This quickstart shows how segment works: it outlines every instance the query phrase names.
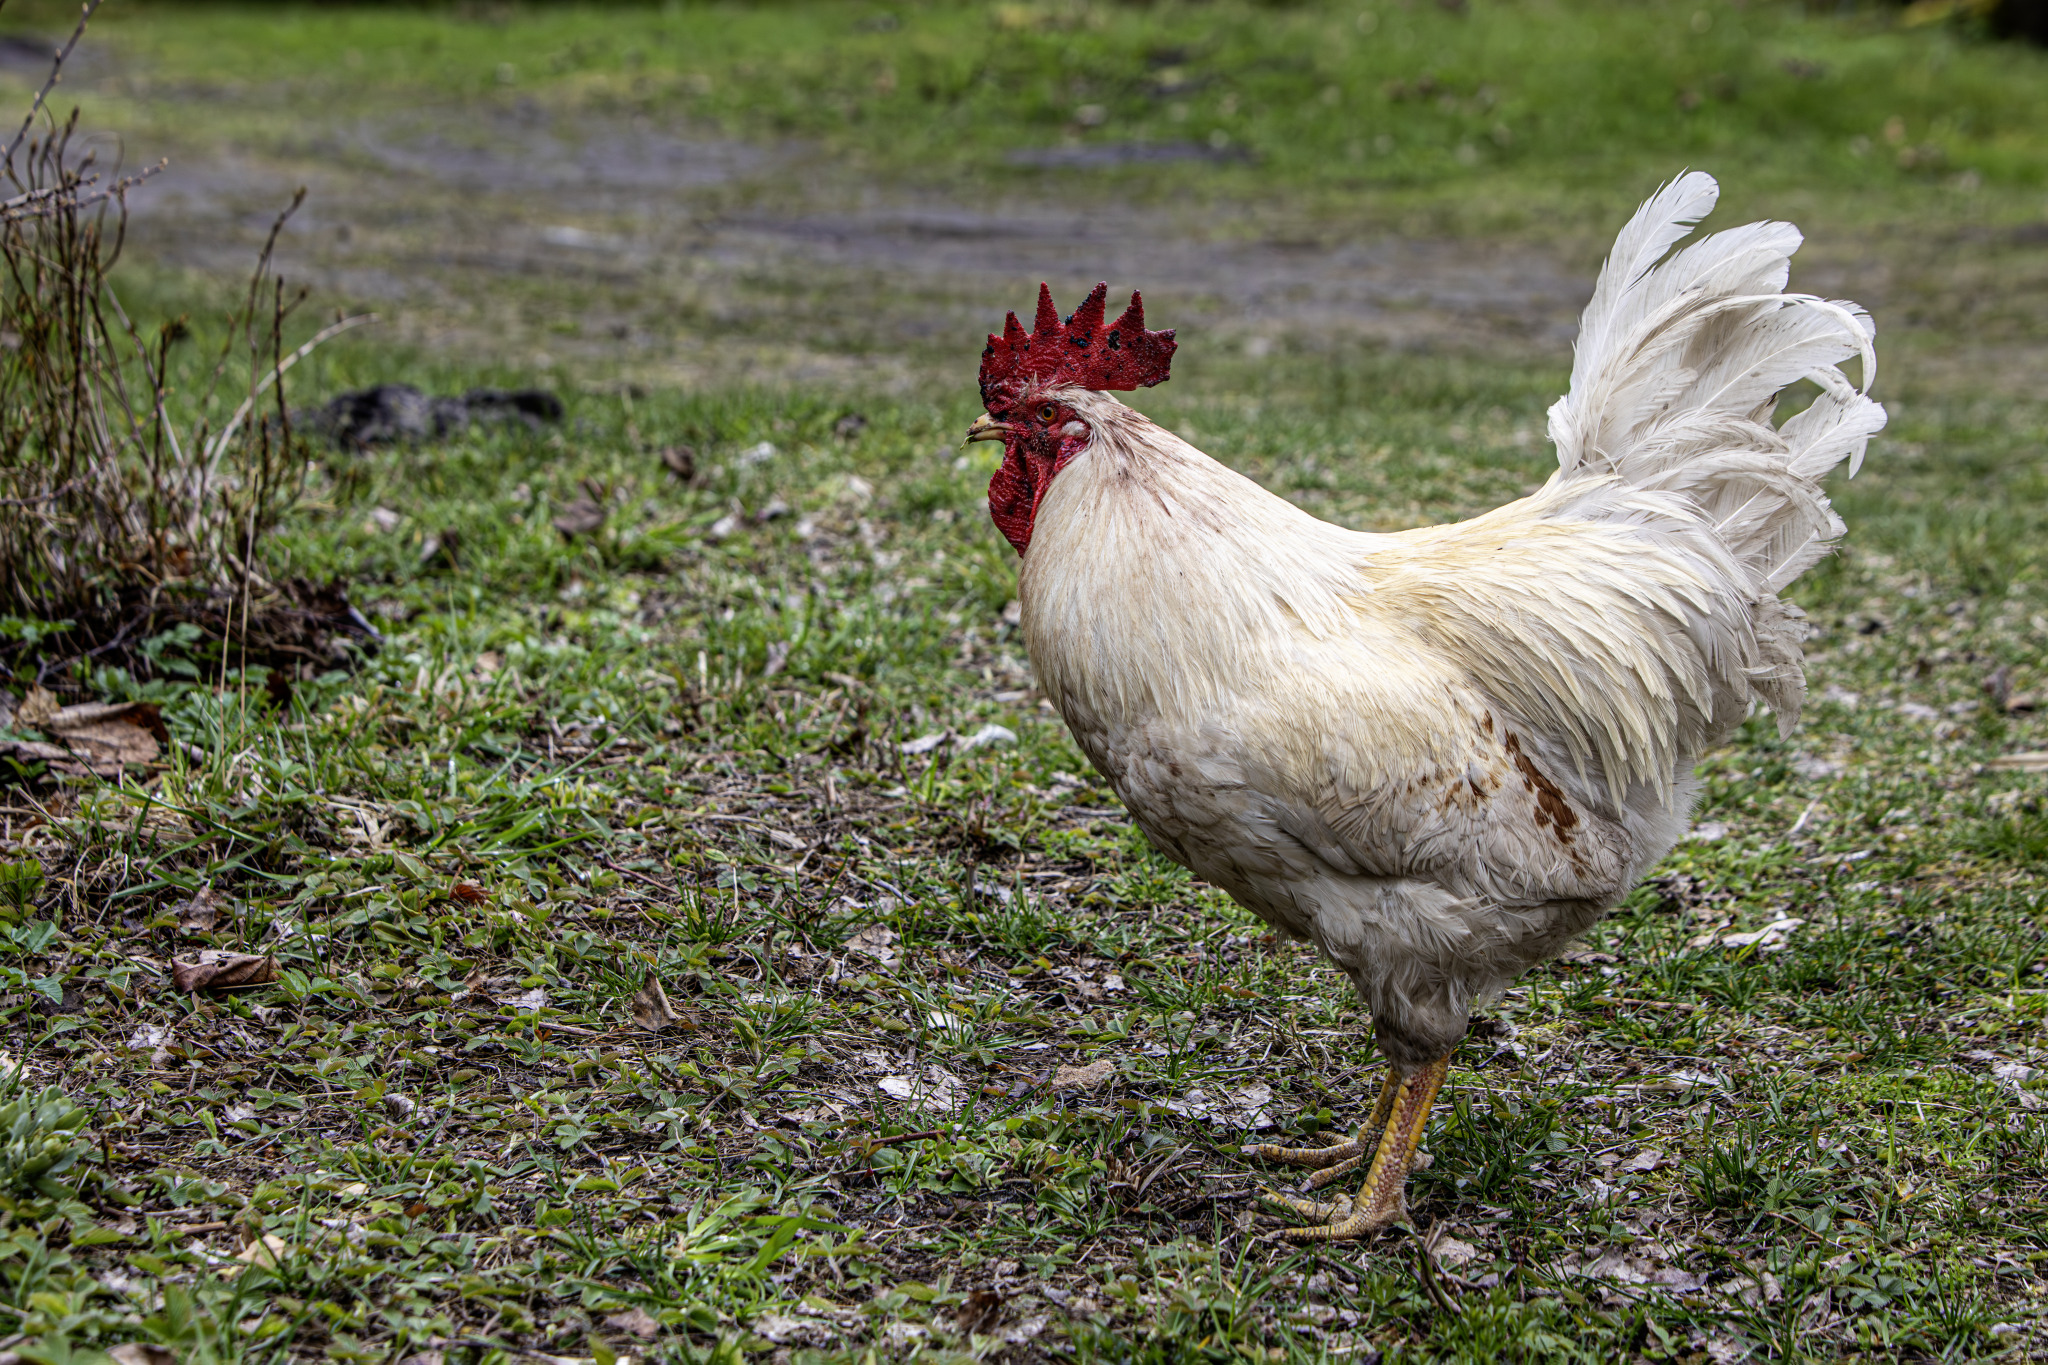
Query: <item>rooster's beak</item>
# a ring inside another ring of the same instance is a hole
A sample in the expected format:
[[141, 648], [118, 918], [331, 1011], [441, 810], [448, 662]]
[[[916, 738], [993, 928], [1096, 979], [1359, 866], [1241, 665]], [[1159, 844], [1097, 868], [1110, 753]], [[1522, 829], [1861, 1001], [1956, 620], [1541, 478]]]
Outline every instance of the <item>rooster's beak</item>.
[[963, 444], [979, 441], [994, 440], [1002, 440], [1013, 430], [1008, 424], [997, 422], [987, 414], [983, 414], [970, 425]]

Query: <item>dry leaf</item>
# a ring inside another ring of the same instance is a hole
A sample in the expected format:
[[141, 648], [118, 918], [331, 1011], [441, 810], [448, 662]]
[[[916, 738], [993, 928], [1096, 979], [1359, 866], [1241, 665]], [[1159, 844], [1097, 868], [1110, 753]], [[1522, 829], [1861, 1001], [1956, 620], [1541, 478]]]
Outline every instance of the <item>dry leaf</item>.
[[167, 1347], [152, 1343], [128, 1343], [108, 1348], [107, 1354], [119, 1365], [177, 1365], [177, 1355]]
[[982, 726], [972, 735], [958, 740], [955, 747], [963, 753], [987, 746], [1017, 743], [1017, 735], [1013, 730], [1001, 725], [990, 723]]
[[1432, 1239], [1431, 1250], [1438, 1264], [1447, 1268], [1456, 1270], [1474, 1261], [1480, 1254], [1477, 1247], [1447, 1235], [1441, 1235]]
[[849, 950], [872, 958], [885, 966], [892, 965], [898, 956], [893, 946], [897, 940], [897, 935], [888, 928], [878, 925], [870, 925], [859, 930], [846, 941], [845, 947]]
[[1101, 1086], [1115, 1075], [1115, 1065], [1106, 1059], [1083, 1066], [1060, 1065], [1048, 1083], [1055, 1090], [1079, 1089], [1092, 1090]]
[[173, 959], [171, 966], [172, 985], [176, 991], [189, 994], [205, 990], [216, 990], [266, 984], [276, 981], [277, 972], [275, 958], [209, 949], [200, 951], [196, 961], [189, 962]]
[[124, 767], [155, 762], [168, 738], [157, 706], [149, 703], [89, 703], [60, 708], [46, 688], [32, 688], [16, 714], [16, 727], [38, 729], [47, 736], [48, 742], [20, 740], [6, 742], [0, 749], [23, 761], [48, 762], [54, 771], [69, 775], [118, 776]]
[[687, 485], [694, 479], [696, 471], [696, 452], [692, 446], [684, 443], [664, 448], [660, 453], [661, 462], [673, 477]]
[[629, 1007], [635, 1022], [648, 1031], [657, 1033], [677, 1024], [680, 1018], [673, 1009], [658, 978], [650, 973], [641, 988], [630, 1000]]
[[653, 1338], [660, 1330], [660, 1323], [642, 1308], [635, 1306], [629, 1310], [609, 1315], [604, 1320], [607, 1326], [645, 1340]]
[[184, 933], [208, 933], [214, 929], [219, 919], [219, 912], [215, 902], [215, 893], [209, 888], [202, 888], [188, 900], [169, 907], [176, 918], [177, 928]]
[[986, 1333], [999, 1321], [1004, 1300], [1000, 1294], [988, 1289], [973, 1291], [962, 1303], [956, 1313], [956, 1329], [963, 1334]]
[[594, 533], [604, 526], [608, 517], [606, 509], [586, 495], [579, 497], [567, 505], [553, 520], [554, 527], [566, 538]]
[[53, 693], [38, 685], [31, 687], [15, 712], [14, 723], [25, 728], [41, 728], [44, 722], [61, 709]]
[[475, 883], [467, 881], [457, 881], [451, 886], [449, 894], [452, 899], [468, 904], [482, 903], [488, 899], [488, 893], [481, 887]]
[[275, 1268], [290, 1249], [289, 1243], [275, 1234], [267, 1234], [251, 1242], [237, 1255], [236, 1260], [246, 1265], [261, 1266], [265, 1268]]
[[1167, 1100], [1164, 1105], [1169, 1111], [1189, 1117], [1203, 1119], [1224, 1126], [1261, 1130], [1273, 1127], [1276, 1121], [1271, 1114], [1273, 1096], [1271, 1087], [1261, 1082], [1255, 1082], [1235, 1090], [1213, 1094], [1201, 1089], [1190, 1090], [1184, 1100]]
[[912, 1108], [932, 1112], [947, 1112], [957, 1107], [967, 1094], [968, 1086], [938, 1066], [928, 1066], [921, 1075], [895, 1075], [882, 1077], [876, 1087], [889, 1096], [907, 1102]]
[[1793, 930], [1805, 923], [1804, 919], [1793, 917], [1782, 917], [1756, 930], [1722, 935], [1721, 944], [1730, 947], [1744, 947], [1756, 945], [1762, 950], [1782, 945]]

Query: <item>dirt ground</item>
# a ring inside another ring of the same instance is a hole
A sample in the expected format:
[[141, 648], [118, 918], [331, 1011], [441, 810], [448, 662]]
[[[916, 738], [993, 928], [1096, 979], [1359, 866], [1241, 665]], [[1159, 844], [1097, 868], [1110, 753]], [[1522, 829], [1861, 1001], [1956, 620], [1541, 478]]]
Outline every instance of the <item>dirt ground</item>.
[[545, 367], [557, 361], [651, 383], [759, 379], [805, 382], [836, 376], [908, 376], [906, 355], [946, 348], [971, 365], [978, 331], [1000, 326], [1002, 308], [1027, 310], [1041, 278], [1065, 299], [1099, 279], [1141, 287], [1171, 324], [1259, 355], [1281, 340], [1365, 339], [1395, 346], [1564, 350], [1591, 276], [1528, 244], [1409, 240], [1282, 221], [1252, 208], [1138, 207], [1103, 198], [1109, 182], [1057, 173], [1044, 195], [1015, 194], [998, 203], [884, 186], [801, 145], [768, 148], [635, 122], [561, 118], [530, 105], [454, 127], [441, 116], [347, 123], [290, 146], [170, 149], [171, 168], [134, 203], [137, 251], [158, 262], [222, 273], [237, 269], [297, 184], [310, 192], [282, 247], [286, 270], [328, 297], [380, 308], [403, 338]]

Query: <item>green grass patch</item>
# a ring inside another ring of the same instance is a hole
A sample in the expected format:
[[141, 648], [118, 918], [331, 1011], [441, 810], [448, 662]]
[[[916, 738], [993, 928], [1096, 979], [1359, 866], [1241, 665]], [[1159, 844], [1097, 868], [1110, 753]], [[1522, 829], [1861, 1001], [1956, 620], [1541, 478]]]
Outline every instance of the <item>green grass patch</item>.
[[[1463, 1048], [1416, 1192], [1418, 1219], [1472, 1252], [1442, 1272], [1462, 1315], [1437, 1308], [1399, 1240], [1333, 1256], [1263, 1241], [1239, 1140], [1350, 1127], [1373, 1085], [1369, 1026], [1335, 976], [1142, 847], [1031, 688], [1005, 607], [1008, 561], [980, 518], [981, 467], [946, 443], [966, 408], [876, 404], [854, 439], [833, 434], [842, 406], [792, 395], [641, 402], [630, 441], [617, 399], [577, 402], [576, 440], [508, 435], [337, 461], [287, 547], [294, 570], [346, 573], [387, 642], [359, 667], [268, 689], [98, 677], [102, 693], [159, 700], [177, 752], [159, 778], [17, 798], [17, 897], [10, 930], [14, 1044], [94, 1115], [72, 1176], [94, 1209], [13, 1197], [40, 1232], [10, 1275], [74, 1286], [62, 1321], [17, 1295], [19, 1329], [81, 1342], [208, 1340], [240, 1320], [270, 1354], [646, 1350], [695, 1359], [711, 1348], [973, 1352], [1005, 1341], [1105, 1358], [1384, 1353], [1441, 1360], [1691, 1351], [1693, 1339], [1810, 1355], [1997, 1352], [1993, 1323], [2029, 1320], [2043, 1186], [2034, 1084], [2048, 956], [2027, 846], [1986, 834], [2034, 818], [2026, 781], [1979, 771], [1997, 752], [2040, 743], [2032, 712], [1971, 713], [1993, 660], [2038, 677], [2034, 552], [2013, 546], [1998, 596], [1969, 595], [1906, 517], [1860, 516], [1852, 549], [1815, 588], [1814, 713], [1790, 742], [1761, 720], [1708, 763], [1705, 827], [1572, 958], [1530, 976]], [[1411, 360], [1413, 393], [1340, 418], [1215, 402], [1162, 411], [1277, 484], [1313, 458], [1326, 475], [1295, 492], [1335, 516], [1407, 504], [1474, 511], [1539, 477], [1543, 458], [1514, 442], [1539, 379], [1509, 375], [1443, 406], [1467, 372]], [[173, 992], [168, 964], [204, 948], [274, 955], [277, 983], [208, 997]], [[1455, 421], [1496, 443], [1462, 470], [1371, 453], [1430, 441]], [[607, 528], [567, 543], [548, 518], [590, 485], [610, 490]], [[674, 485], [646, 446], [700, 441], [701, 486]], [[636, 1022], [635, 994], [660, 980], [676, 1021], [658, 1033]], [[234, 1260], [259, 1235], [280, 1238], [275, 1265]], [[221, 910], [204, 931], [181, 908], [204, 888]], [[461, 568], [418, 550], [453, 526]], [[1103, 1063], [1107, 1078], [1056, 1088], [1054, 1073]], [[959, 747], [991, 723], [1016, 742]]]
[[149, 5], [110, 8], [100, 30], [122, 59], [88, 99], [127, 122], [196, 98], [214, 119], [260, 141], [279, 108], [342, 106], [365, 115], [534, 101], [763, 137], [813, 140], [886, 172], [957, 185], [959, 177], [1024, 184], [1047, 168], [1102, 166], [1130, 191], [1387, 195], [1485, 229], [1523, 228], [1560, 209], [1605, 217], [1632, 204], [1638, 184], [1679, 167], [1740, 160], [1757, 195], [1838, 194], [1890, 210], [1962, 175], [1977, 187], [2038, 191], [2048, 169], [2036, 130], [2048, 122], [2041, 53], [1946, 27], [1901, 28], [1888, 6], [1839, 11], [1789, 4], [1488, 1], [1468, 6], [1316, 4], [509, 5], [469, 9]]

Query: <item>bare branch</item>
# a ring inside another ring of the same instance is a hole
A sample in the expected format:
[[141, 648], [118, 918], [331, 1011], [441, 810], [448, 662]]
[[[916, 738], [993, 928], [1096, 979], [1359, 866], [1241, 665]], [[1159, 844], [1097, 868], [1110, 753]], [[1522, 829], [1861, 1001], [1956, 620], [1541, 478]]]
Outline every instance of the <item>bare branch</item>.
[[345, 317], [323, 329], [282, 360], [254, 386], [254, 390], [236, 411], [223, 429], [208, 445], [207, 458], [209, 465], [217, 461], [262, 394], [286, 372], [328, 340], [358, 326], [379, 321], [379, 315], [372, 313]]
[[57, 84], [64, 64], [81, 38], [102, 0], [85, 0], [78, 23], [63, 47], [56, 52], [50, 73], [34, 98], [20, 128], [0, 158], [9, 175], [13, 176], [13, 158], [43, 107], [49, 94]]
[[165, 159], [92, 194], [83, 196], [77, 192], [98, 182], [98, 176], [84, 177], [74, 183], [43, 187], [0, 201], [0, 223], [50, 215], [67, 205], [74, 208], [86, 208], [123, 195], [131, 188], [164, 170], [169, 162]]

